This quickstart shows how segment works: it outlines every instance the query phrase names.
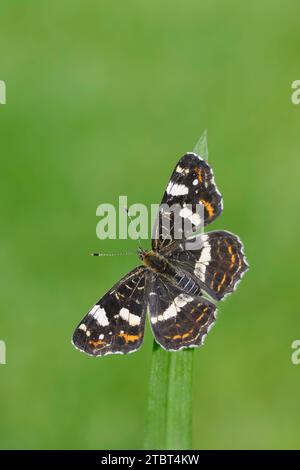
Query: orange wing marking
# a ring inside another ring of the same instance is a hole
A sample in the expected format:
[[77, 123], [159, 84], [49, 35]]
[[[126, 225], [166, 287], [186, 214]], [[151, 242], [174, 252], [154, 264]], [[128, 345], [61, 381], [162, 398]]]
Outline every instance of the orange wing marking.
[[104, 341], [99, 340], [95, 341], [96, 340], [90, 340], [89, 343], [92, 347], [96, 348], [96, 347], [101, 345], [105, 345], [108, 344]]
[[219, 292], [226, 279], [226, 274], [225, 272], [220, 283], [217, 288], [218, 293]]
[[202, 171], [202, 169], [201, 168], [197, 168], [196, 166], [195, 170], [194, 170], [197, 176], [199, 183], [201, 184], [203, 180]]
[[141, 338], [141, 334], [137, 335], [132, 335], [124, 333], [121, 333], [117, 335], [120, 336], [118, 337], [124, 338], [124, 339], [126, 343], [130, 342], [134, 342]]
[[199, 199], [201, 200], [199, 201], [206, 209], [208, 213], [210, 219], [211, 218], [212, 218], [214, 214], [214, 209], [212, 205], [212, 204], [207, 201], [203, 199]]
[[230, 268], [228, 269], [232, 269], [233, 265], [234, 267], [236, 257], [235, 256], [233, 253], [232, 248], [232, 246], [230, 245], [228, 245], [228, 251], [231, 256], [231, 261]]

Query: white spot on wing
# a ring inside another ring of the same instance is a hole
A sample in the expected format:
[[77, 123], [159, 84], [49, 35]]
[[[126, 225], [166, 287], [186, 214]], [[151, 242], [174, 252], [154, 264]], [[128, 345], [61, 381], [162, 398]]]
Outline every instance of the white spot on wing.
[[107, 326], [109, 323], [106, 313], [104, 308], [100, 308], [99, 305], [95, 305], [91, 311], [90, 310], [89, 315], [92, 315], [99, 325], [103, 326]]
[[183, 307], [188, 303], [192, 301], [193, 301], [193, 297], [190, 296], [185, 294], [180, 294], [179, 296], [175, 298], [174, 303], [178, 306], [176, 307], [181, 308]]
[[142, 319], [138, 316], [131, 313], [130, 312], [128, 309], [123, 307], [120, 311], [119, 316], [124, 320], [128, 322], [130, 326], [136, 326], [140, 324], [141, 320]]
[[201, 281], [205, 282], [205, 279], [206, 265], [210, 262], [211, 258], [211, 250], [210, 246], [207, 242], [208, 238], [208, 235], [203, 235], [202, 238], [202, 249], [201, 254], [199, 259], [195, 265], [194, 272], [195, 275], [200, 278]]
[[156, 317], [152, 317], [150, 321], [154, 324], [158, 322], [156, 321], [165, 321], [173, 317], [176, 317], [177, 314], [185, 305], [193, 300], [193, 297], [189, 296], [185, 294], [180, 294], [175, 298], [173, 303], [165, 310], [163, 314]]
[[189, 216], [189, 219], [192, 223], [193, 224], [197, 226], [201, 223], [201, 218], [199, 214], [198, 213], [194, 213], [190, 218]]
[[167, 188], [167, 194], [173, 196], [180, 196], [188, 194], [189, 190], [188, 187], [182, 184], [173, 184], [173, 183], [171, 180]]
[[196, 212], [197, 213], [193, 213], [193, 211], [187, 207], [183, 207], [180, 211], [179, 214], [182, 218], [190, 220], [191, 223], [196, 226], [200, 225], [201, 221], [201, 219], [200, 215]]
[[180, 210], [179, 215], [183, 218], [189, 218], [192, 214], [192, 210], [186, 207], [185, 207]]
[[209, 245], [205, 245], [202, 250], [201, 253], [200, 260], [199, 258], [199, 263], [206, 263], [210, 262], [211, 258], [211, 250]]
[[182, 174], [186, 175], [189, 174], [189, 170], [190, 172], [189, 168], [182, 168], [179, 164], [176, 168], [176, 172]]
[[194, 274], [203, 282], [205, 281], [205, 276], [206, 266], [199, 263], [197, 263], [194, 270]]

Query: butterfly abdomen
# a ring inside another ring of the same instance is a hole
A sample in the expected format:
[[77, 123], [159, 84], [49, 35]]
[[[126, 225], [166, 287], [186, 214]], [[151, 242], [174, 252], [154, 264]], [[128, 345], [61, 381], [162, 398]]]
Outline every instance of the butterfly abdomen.
[[180, 271], [177, 271], [174, 276], [174, 280], [176, 281], [176, 285], [184, 292], [187, 294], [198, 295], [202, 294], [201, 293], [201, 289], [197, 282], [192, 278], [192, 276], [187, 273], [184, 273]]
[[184, 292], [196, 295], [199, 295], [201, 291], [199, 286], [191, 276], [187, 273], [178, 270], [163, 256], [159, 254], [154, 251], [149, 251], [144, 254], [143, 261], [146, 267], [168, 279], [179, 288], [181, 288]]

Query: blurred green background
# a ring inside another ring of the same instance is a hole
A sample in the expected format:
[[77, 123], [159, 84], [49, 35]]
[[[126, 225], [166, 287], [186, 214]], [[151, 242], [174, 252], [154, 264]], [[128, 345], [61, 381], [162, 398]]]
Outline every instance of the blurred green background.
[[299, 49], [300, 31], [299, 26], [300, 4], [294, 1], [262, 0], [249, 2], [212, 0], [160, 1], [131, 0], [126, 2], [86, 0], [30, 1], [1, 0], [0, 79], [7, 83], [7, 104], [0, 106], [1, 203], [1, 262], [0, 337], [7, 345], [7, 365], [0, 365], [0, 448], [74, 449], [142, 449], [152, 340], [148, 327], [144, 347], [134, 355], [93, 359], [77, 352], [70, 344], [71, 333], [84, 314], [118, 279], [139, 262], [134, 257], [90, 258], [90, 251], [136, 249], [135, 241], [101, 241], [96, 238], [96, 207], [103, 202], [117, 204], [119, 195], [128, 195], [128, 203], [159, 203], [174, 165], [183, 152], [191, 150], [205, 127], [208, 131], [210, 161], [224, 199], [225, 213], [210, 227], [231, 230], [242, 238], [251, 268], [235, 294], [220, 305], [219, 319], [203, 348], [195, 351], [193, 426], [193, 448], [300, 448], [299, 409], [300, 366], [291, 364], [291, 341], [300, 338], [300, 308], [297, 293], [299, 277], [299, 186], [300, 106], [291, 104], [291, 83], [300, 77]]

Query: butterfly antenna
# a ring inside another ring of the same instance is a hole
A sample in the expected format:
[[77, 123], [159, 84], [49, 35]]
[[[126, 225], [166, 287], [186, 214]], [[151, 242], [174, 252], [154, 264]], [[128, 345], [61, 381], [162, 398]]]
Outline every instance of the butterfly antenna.
[[[136, 253], [130, 252], [113, 253], [99, 252], [95, 252], [91, 253], [91, 256], [99, 257], [110, 256], [115, 256], [132, 255], [136, 255]], [[125, 211], [127, 215], [131, 222], [133, 221], [131, 216], [127, 208], [124, 208]], [[139, 249], [142, 249], [141, 244], [141, 240], [140, 235], [137, 240], [138, 242]]]
[[99, 257], [110, 256], [117, 256], [132, 255], [136, 255], [136, 253], [130, 252], [113, 253], [99, 252], [95, 252], [91, 253], [91, 256]]
[[[125, 212], [126, 212], [128, 217], [131, 223], [132, 222], [133, 222], [131, 215], [130, 216], [129, 212], [127, 208], [124, 208]], [[139, 236], [137, 240], [139, 249], [140, 248], [142, 248], [141, 243], [141, 239], [139, 234]]]

